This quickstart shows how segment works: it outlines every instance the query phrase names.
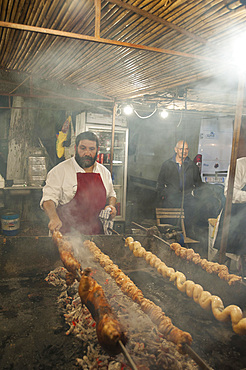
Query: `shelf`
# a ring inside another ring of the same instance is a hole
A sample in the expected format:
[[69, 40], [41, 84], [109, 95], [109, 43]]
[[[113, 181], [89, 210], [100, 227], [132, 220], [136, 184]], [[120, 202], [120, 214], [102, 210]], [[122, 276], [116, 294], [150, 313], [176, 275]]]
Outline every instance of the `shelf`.
[[[101, 152], [101, 148], [110, 148], [111, 150], [111, 144], [109, 145], [100, 145], [99, 147]], [[114, 146], [114, 149], [120, 149], [124, 150], [125, 148], [121, 146]]]
[[2, 189], [7, 190], [39, 190], [43, 188], [43, 186], [13, 186], [11, 187], [5, 187]]
[[43, 187], [41, 186], [38, 187], [34, 186], [14, 186], [10, 187], [6, 187], [1, 189], [13, 195], [27, 195], [31, 193], [31, 191], [36, 190], [42, 190]]
[[[119, 166], [123, 166], [123, 163], [113, 163], [113, 166], [116, 166], [114, 167]], [[110, 163], [101, 163], [105, 166], [110, 166]]]

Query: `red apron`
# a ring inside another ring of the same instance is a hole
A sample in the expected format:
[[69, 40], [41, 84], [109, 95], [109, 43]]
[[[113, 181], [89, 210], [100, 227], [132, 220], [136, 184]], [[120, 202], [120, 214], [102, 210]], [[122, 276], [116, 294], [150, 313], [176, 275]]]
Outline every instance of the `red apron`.
[[62, 222], [61, 234], [71, 232], [73, 228], [86, 235], [94, 235], [102, 233], [103, 235], [103, 229], [102, 224], [98, 216], [100, 212], [106, 205], [106, 190], [102, 181], [100, 174], [96, 173], [77, 173], [77, 191], [73, 199], [68, 203], [57, 208], [57, 212]]

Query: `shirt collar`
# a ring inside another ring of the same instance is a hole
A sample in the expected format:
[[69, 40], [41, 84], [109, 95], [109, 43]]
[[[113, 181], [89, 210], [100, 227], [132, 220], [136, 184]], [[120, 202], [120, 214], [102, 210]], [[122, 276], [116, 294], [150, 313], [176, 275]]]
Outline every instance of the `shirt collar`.
[[[176, 154], [174, 154], [172, 158], [172, 161], [176, 163], [179, 163], [177, 162], [176, 161]], [[189, 161], [189, 157], [187, 156], [183, 162], [184, 163], [190, 162]]]
[[[85, 170], [81, 167], [80, 167], [75, 158], [75, 157], [70, 158], [72, 159], [74, 167], [77, 173], [78, 172], [85, 173]], [[93, 173], [98, 172], [98, 165], [97, 160], [94, 164]]]

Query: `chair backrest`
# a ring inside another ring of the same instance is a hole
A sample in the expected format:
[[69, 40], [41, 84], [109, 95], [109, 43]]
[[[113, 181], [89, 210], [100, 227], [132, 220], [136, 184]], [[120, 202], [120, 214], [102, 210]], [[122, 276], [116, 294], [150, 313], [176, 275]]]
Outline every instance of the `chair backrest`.
[[182, 234], [183, 232], [184, 237], [186, 237], [186, 233], [185, 229], [184, 220], [185, 216], [184, 215], [184, 210], [181, 208], [156, 208], [156, 216], [157, 226], [160, 226], [165, 225], [160, 221], [163, 219], [179, 219], [181, 224]]

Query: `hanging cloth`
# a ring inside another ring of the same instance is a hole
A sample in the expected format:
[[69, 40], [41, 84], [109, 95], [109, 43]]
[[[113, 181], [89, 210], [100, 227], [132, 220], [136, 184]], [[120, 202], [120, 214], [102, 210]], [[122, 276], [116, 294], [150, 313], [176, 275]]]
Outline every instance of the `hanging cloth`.
[[64, 123], [61, 130], [57, 135], [56, 146], [57, 157], [61, 159], [64, 155], [65, 149], [63, 143], [67, 140], [68, 130], [69, 132], [69, 127], [71, 123], [71, 116], [69, 116]]
[[111, 235], [112, 233], [113, 225], [114, 223], [111, 219], [110, 221], [111, 208], [109, 207], [105, 207], [107, 208], [100, 211], [99, 217], [102, 223], [105, 236], [106, 235]]
[[106, 191], [100, 173], [77, 173], [77, 190], [75, 196], [70, 202], [57, 208], [57, 212], [62, 222], [61, 234], [70, 232], [74, 229], [86, 235], [90, 235], [103, 234], [103, 228], [99, 216], [100, 211], [106, 206]]

